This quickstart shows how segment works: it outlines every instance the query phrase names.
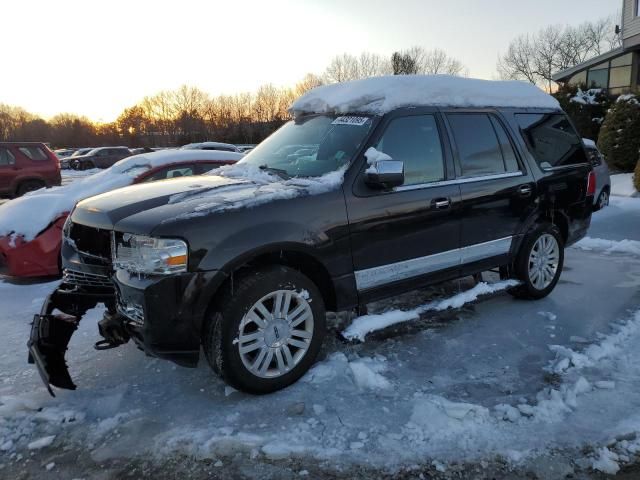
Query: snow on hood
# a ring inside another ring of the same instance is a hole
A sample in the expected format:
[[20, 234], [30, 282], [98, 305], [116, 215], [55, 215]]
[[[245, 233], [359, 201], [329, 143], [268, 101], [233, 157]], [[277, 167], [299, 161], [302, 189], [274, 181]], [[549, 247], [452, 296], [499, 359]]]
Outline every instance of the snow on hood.
[[240, 163], [219, 168], [208, 174], [227, 178], [233, 181], [228, 186], [214, 189], [205, 188], [177, 194], [168, 199], [170, 204], [188, 201], [194, 207], [174, 218], [168, 219], [163, 223], [175, 220], [202, 216], [219, 211], [252, 207], [277, 200], [289, 199], [305, 195], [315, 195], [325, 193], [336, 189], [342, 184], [346, 167], [328, 173], [318, 177], [297, 177], [286, 179], [277, 176], [248, 163]]
[[30, 241], [60, 216], [72, 210], [76, 203], [89, 197], [130, 185], [136, 177], [147, 170], [164, 165], [183, 161], [196, 160], [240, 160], [244, 155], [230, 152], [190, 150], [167, 150], [128, 157], [118, 162], [108, 169], [61, 187], [41, 189], [0, 205], [0, 237], [9, 235], [22, 236], [26, 241]]
[[414, 106], [490, 107], [533, 107], [559, 109], [560, 105], [557, 100], [530, 83], [518, 81], [493, 81], [458, 77], [446, 75], [400, 75], [376, 77], [317, 87], [309, 91], [294, 102], [289, 110], [295, 116], [306, 113], [336, 113], [363, 112], [383, 114], [399, 107]]

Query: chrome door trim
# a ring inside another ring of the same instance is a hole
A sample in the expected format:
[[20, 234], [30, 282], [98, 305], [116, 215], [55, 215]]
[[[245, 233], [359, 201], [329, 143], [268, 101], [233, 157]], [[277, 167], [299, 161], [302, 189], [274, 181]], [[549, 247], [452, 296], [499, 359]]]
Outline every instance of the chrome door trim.
[[361, 270], [354, 272], [357, 291], [366, 290], [390, 283], [407, 279], [488, 258], [509, 253], [513, 237], [507, 237], [434, 254]]
[[452, 180], [447, 180], [410, 185], [407, 185], [396, 187], [392, 190], [395, 192], [407, 191], [433, 187], [455, 185], [489, 180], [493, 180], [525, 176], [521, 170], [517, 172], [513, 172], [480, 176], [466, 177], [462, 177]]

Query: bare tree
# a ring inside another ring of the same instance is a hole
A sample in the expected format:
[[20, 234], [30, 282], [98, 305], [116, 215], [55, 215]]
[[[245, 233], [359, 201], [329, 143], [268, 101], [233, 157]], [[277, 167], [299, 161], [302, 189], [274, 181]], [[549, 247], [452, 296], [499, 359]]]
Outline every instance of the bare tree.
[[549, 26], [532, 35], [526, 34], [518, 37], [511, 42], [505, 54], [501, 55], [498, 60], [497, 67], [498, 73], [502, 78], [524, 80], [543, 86], [549, 90], [553, 88], [552, 74], [570, 68], [620, 45], [620, 37], [615, 33], [613, 16], [593, 22], [586, 22], [577, 26]]
[[499, 58], [497, 67], [499, 75], [503, 78], [508, 79], [525, 80], [535, 84], [538, 80], [534, 58], [535, 45], [528, 35], [524, 35], [517, 38], [511, 42], [506, 53]]
[[392, 54], [391, 61], [394, 75], [403, 75], [418, 74], [418, 67], [416, 59], [408, 53], [395, 52]]
[[358, 56], [344, 53], [333, 58], [328, 67], [326, 68], [323, 76], [326, 83], [336, 83], [355, 80], [370, 77], [391, 74], [392, 70], [389, 60], [379, 54], [367, 52], [363, 52]]
[[437, 48], [426, 52], [425, 51], [424, 60], [421, 69], [421, 73], [430, 74], [445, 74], [459, 76], [465, 76], [468, 74], [468, 70], [462, 62], [450, 56], [443, 50]]
[[308, 91], [316, 87], [324, 84], [323, 79], [319, 76], [312, 73], [308, 73], [302, 80], [297, 83], [294, 89], [295, 95], [296, 97], [302, 95]]
[[414, 46], [396, 53], [395, 59], [395, 63], [392, 55], [392, 64], [394, 64], [394, 72], [397, 66], [405, 73], [428, 74], [445, 74], [458, 76], [467, 74], [467, 69], [462, 62], [448, 55], [444, 50], [436, 48], [431, 50], [428, 50], [420, 46]]

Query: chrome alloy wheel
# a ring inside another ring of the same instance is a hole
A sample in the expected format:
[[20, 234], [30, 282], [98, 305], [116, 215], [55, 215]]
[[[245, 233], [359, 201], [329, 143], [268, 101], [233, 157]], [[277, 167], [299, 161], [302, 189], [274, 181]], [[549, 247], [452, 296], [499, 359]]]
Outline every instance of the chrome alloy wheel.
[[602, 209], [609, 205], [609, 195], [606, 191], [602, 191], [598, 199], [598, 209]]
[[560, 252], [558, 243], [555, 237], [550, 234], [543, 234], [536, 241], [530, 253], [528, 270], [529, 278], [534, 287], [539, 290], [545, 289], [552, 283], [558, 269], [560, 256]]
[[277, 290], [264, 296], [253, 305], [241, 320], [237, 342], [240, 356], [244, 366], [255, 376], [263, 378], [275, 378], [284, 375], [293, 369], [302, 359], [310, 347], [314, 329], [313, 313], [307, 298], [306, 292], [300, 293], [293, 290]]

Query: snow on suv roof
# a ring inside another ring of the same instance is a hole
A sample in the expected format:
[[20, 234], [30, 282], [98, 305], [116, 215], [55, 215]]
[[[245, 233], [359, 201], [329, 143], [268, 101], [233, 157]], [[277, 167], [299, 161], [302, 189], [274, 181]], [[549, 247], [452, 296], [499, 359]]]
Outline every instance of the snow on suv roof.
[[508, 107], [561, 109], [557, 100], [530, 83], [518, 81], [495, 81], [457, 77], [446, 75], [400, 75], [376, 77], [317, 87], [306, 93], [294, 102], [289, 110], [295, 116], [306, 113], [366, 113], [383, 114], [400, 107], [421, 106], [476, 107]]

